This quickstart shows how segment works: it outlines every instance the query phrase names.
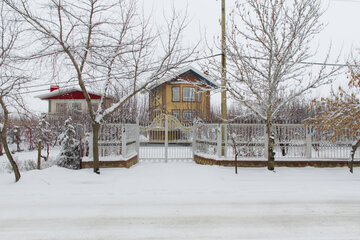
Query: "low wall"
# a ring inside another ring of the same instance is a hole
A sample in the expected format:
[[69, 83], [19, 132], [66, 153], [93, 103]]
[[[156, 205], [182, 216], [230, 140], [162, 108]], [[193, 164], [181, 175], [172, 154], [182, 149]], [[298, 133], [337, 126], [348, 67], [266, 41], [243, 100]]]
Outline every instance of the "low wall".
[[[138, 157], [137, 155], [127, 160], [113, 161], [99, 161], [100, 168], [129, 168], [137, 163], [138, 163]], [[93, 161], [85, 162], [82, 161], [81, 164], [81, 168], [93, 168]]]
[[[348, 167], [350, 161], [339, 160], [333, 161], [300, 161], [295, 161], [278, 160], [274, 161], [275, 167], [305, 167], [309, 166], [314, 167]], [[217, 160], [209, 158], [202, 157], [194, 154], [194, 160], [197, 164], [208, 165], [214, 165], [231, 167], [235, 167], [235, 160]], [[266, 167], [268, 162], [264, 160], [237, 160], [237, 167]], [[360, 161], [354, 161], [354, 167], [360, 167]]]

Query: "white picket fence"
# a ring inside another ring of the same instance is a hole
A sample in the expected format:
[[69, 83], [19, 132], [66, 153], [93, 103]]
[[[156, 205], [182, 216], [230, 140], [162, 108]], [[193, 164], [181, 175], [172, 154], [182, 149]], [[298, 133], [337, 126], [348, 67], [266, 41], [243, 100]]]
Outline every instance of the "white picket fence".
[[[106, 124], [101, 126], [99, 138], [99, 146], [100, 158], [104, 158], [114, 156], [120, 156], [125, 159], [135, 155], [138, 155], [140, 161], [192, 161], [194, 153], [220, 157], [224, 154], [226, 159], [233, 159], [235, 154], [235, 148], [238, 150], [240, 159], [263, 159], [267, 157], [267, 151], [265, 151], [267, 144], [265, 124], [195, 124], [192, 126], [181, 126], [175, 121], [170, 121], [165, 115], [164, 119], [158, 119], [158, 124], [151, 126], [140, 126], [137, 124]], [[331, 133], [318, 131], [311, 127], [300, 124], [274, 124], [275, 152], [275, 160], [298, 159], [318, 160], [322, 159], [333, 160], [349, 159], [352, 145], [355, 140], [345, 129], [343, 134], [334, 141], [330, 141]], [[221, 129], [223, 126], [225, 134], [225, 142], [222, 144]], [[356, 160], [360, 159], [360, 149], [355, 155]]]
[[[106, 158], [112, 158], [115, 160], [126, 159], [130, 157], [138, 154], [139, 150], [139, 128], [138, 124], [102, 124], [99, 133], [98, 147], [99, 145], [99, 154], [100, 160]], [[92, 148], [90, 147], [89, 156], [92, 156]], [[90, 146], [92, 145], [92, 138], [90, 135]]]
[[[235, 146], [239, 153], [239, 157], [244, 159], [251, 158], [267, 158], [267, 152], [265, 151], [267, 144], [266, 129], [264, 124], [198, 124], [195, 128], [193, 148], [195, 153], [210, 155], [214, 155], [220, 158], [224, 152], [225, 158], [233, 159], [235, 154]], [[344, 159], [349, 159], [352, 145], [355, 139], [346, 131], [334, 141], [330, 141], [331, 133], [314, 130], [313, 127], [300, 124], [274, 124], [275, 152], [275, 159], [281, 160], [290, 159], [307, 159], [311, 160], [324, 159], [331, 159], [335, 160]], [[222, 126], [225, 130], [225, 142], [222, 144], [221, 130]], [[360, 150], [355, 155], [356, 160], [360, 158]]]

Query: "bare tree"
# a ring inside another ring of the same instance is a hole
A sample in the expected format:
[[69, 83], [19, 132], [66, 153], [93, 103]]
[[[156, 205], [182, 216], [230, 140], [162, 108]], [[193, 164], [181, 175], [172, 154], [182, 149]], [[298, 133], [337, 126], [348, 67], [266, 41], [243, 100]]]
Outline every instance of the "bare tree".
[[[67, 69], [70, 77], [75, 78], [85, 97], [89, 111], [89, 115], [92, 123], [94, 172], [99, 173], [98, 135], [101, 122], [120, 108], [139, 92], [145, 90], [152, 84], [171, 72], [185, 62], [194, 52], [194, 48], [190, 49], [181, 47], [181, 35], [187, 24], [187, 18], [174, 12], [170, 19], [165, 19], [165, 26], [161, 28], [154, 28], [150, 20], [138, 12], [136, 0], [131, 1], [119, 0], [102, 1], [98, 0], [83, 0], [79, 1], [63, 0], [48, 0], [42, 7], [27, 0], [4, 0], [12, 9], [22, 16], [23, 20], [28, 23], [37, 38], [35, 43], [38, 47], [32, 58], [51, 57], [56, 64], [52, 66], [54, 70], [58, 69], [61, 60], [62, 67]], [[101, 89], [102, 95], [101, 103], [98, 109], [94, 109], [89, 93], [96, 85]], [[120, 99], [111, 106], [105, 102], [111, 94], [118, 91], [127, 92]]]
[[[317, 54], [312, 49], [311, 40], [324, 28], [320, 20], [322, 12], [319, 0], [294, 0], [290, 1], [278, 0], [248, 0], [244, 3], [237, 1], [235, 9], [231, 12], [226, 39], [226, 53], [228, 62], [227, 69], [227, 85], [226, 89], [234, 100], [244, 105], [261, 120], [266, 122], [266, 127], [268, 146], [268, 170], [274, 170], [274, 157], [273, 120], [279, 110], [293, 99], [298, 97], [310, 90], [331, 82], [338, 70], [338, 67], [315, 66], [305, 63]], [[325, 58], [324, 63], [328, 60], [330, 50]], [[221, 73], [221, 69], [216, 67], [217, 71]]]
[[311, 101], [307, 99], [303, 98], [296, 98], [294, 99], [293, 99], [285, 105], [283, 105], [280, 110], [279, 108], [277, 115], [273, 118], [276, 123], [302, 123], [313, 115], [313, 111], [310, 111], [309, 108]]
[[21, 106], [20, 95], [16, 94], [25, 79], [20, 70], [16, 64], [15, 55], [18, 46], [17, 44], [21, 31], [19, 27], [19, 23], [12, 13], [7, 10], [3, 1], [0, 1], [0, 104], [3, 114], [3, 120], [0, 125], [1, 137], [1, 141], [5, 152], [14, 172], [16, 182], [20, 180], [21, 175], [17, 165], [12, 156], [7, 141], [7, 130], [9, 126], [9, 117], [10, 113], [9, 106], [13, 109], [20, 103]]
[[359, 134], [360, 128], [359, 124], [360, 112], [360, 101], [359, 97], [360, 89], [360, 68], [355, 66], [349, 66], [349, 79], [348, 88], [346, 89], [339, 87], [338, 91], [331, 91], [330, 96], [326, 98], [316, 99], [313, 100], [310, 108], [316, 115], [308, 119], [308, 124], [312, 124], [315, 128], [326, 132], [331, 136], [329, 140], [335, 141], [339, 139], [354, 140], [351, 150], [350, 158], [351, 160], [349, 164], [350, 172], [353, 173], [354, 158], [356, 151], [360, 145], [360, 139]]

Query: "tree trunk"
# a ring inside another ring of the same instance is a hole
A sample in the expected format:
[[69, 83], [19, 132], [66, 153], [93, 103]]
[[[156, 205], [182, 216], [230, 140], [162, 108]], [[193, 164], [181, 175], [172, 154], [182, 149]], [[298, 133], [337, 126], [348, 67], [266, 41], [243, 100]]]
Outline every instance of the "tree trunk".
[[355, 145], [352, 146], [351, 156], [351, 160], [349, 164], [349, 168], [351, 173], [353, 173], [353, 168], [354, 156], [357, 149], [360, 145], [360, 140], [358, 140]]
[[98, 140], [99, 136], [100, 124], [98, 123], [94, 123], [92, 124], [93, 132], [93, 165], [93, 169], [95, 173], [100, 174], [99, 163], [99, 155]]
[[235, 156], [235, 174], [238, 174], [238, 160], [237, 162], [238, 153], [236, 153]]
[[17, 152], [20, 152], [21, 151], [20, 146], [20, 138], [19, 133], [20, 135], [20, 130], [18, 127], [16, 130], [16, 138]]
[[3, 101], [4, 100], [0, 98], [0, 103], [3, 109], [4, 115], [4, 122], [1, 131], [1, 139], [4, 150], [9, 161], [13, 169], [15, 176], [15, 180], [17, 183], [20, 179], [21, 175], [17, 165], [12, 156], [9, 149], [7, 142], [7, 133], [8, 117], [9, 113]]
[[266, 121], [266, 130], [268, 142], [268, 149], [267, 147], [268, 157], [267, 166], [268, 170], [274, 170], [274, 159], [275, 161], [274, 155], [275, 157], [274, 147], [275, 143], [273, 134], [272, 129], [272, 123], [271, 119], [268, 118]]

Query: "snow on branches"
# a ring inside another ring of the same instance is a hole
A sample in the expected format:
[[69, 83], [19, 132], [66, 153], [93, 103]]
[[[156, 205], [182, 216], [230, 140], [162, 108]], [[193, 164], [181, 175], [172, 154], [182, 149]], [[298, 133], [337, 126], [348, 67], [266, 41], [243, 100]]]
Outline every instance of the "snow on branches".
[[335, 140], [337, 136], [342, 135], [345, 128], [350, 132], [353, 137], [357, 137], [356, 136], [360, 129], [359, 121], [360, 119], [360, 101], [359, 97], [360, 89], [360, 75], [355, 73], [353, 69], [350, 69], [350, 80], [348, 84], [350, 91], [344, 89], [339, 87], [338, 91], [331, 91], [331, 95], [326, 98], [322, 98], [319, 100], [314, 99], [310, 107], [310, 110], [316, 113], [315, 117], [311, 118], [308, 122], [314, 125], [316, 128], [332, 132], [332, 139]]
[[313, 124], [315, 128], [327, 131], [332, 135], [331, 138], [334, 142], [339, 137], [343, 135], [345, 130], [352, 136], [348, 136], [355, 140], [353, 144], [350, 156], [351, 160], [349, 164], [350, 172], [353, 173], [353, 165], [355, 152], [360, 145], [360, 138], [359, 133], [360, 127], [359, 123], [360, 117], [360, 101], [359, 97], [360, 89], [360, 78], [359, 69], [350, 68], [350, 79], [348, 86], [350, 91], [347, 91], [340, 87], [338, 92], [332, 91], [330, 96], [327, 98], [322, 98], [319, 100], [313, 100], [310, 109], [316, 113], [315, 117], [309, 120], [308, 123]]

